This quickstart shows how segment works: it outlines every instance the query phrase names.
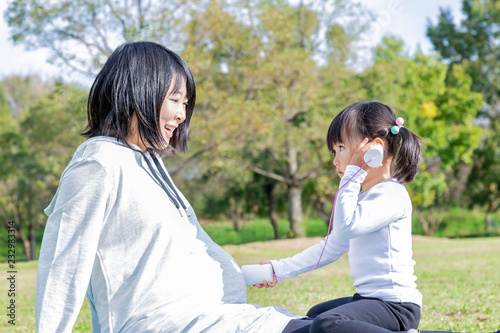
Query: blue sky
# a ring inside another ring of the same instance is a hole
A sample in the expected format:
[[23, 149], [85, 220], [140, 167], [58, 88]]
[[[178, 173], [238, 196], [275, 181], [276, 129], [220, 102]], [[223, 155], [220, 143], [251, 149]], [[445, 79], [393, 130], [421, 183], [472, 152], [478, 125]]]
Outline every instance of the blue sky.
[[[427, 54], [432, 52], [432, 47], [425, 34], [428, 17], [435, 23], [439, 12], [439, 7], [450, 7], [455, 18], [460, 18], [462, 0], [355, 0], [371, 8], [379, 18], [372, 33], [371, 40], [376, 43], [384, 34], [388, 33], [400, 36], [405, 42], [408, 48], [412, 53], [419, 46], [422, 51]], [[64, 73], [58, 68], [47, 64], [48, 52], [44, 50], [39, 50], [35, 52], [28, 52], [21, 46], [15, 46], [8, 38], [8, 27], [4, 19], [3, 14], [7, 7], [6, 1], [0, 1], [0, 10], [2, 14], [0, 18], [0, 80], [4, 77], [16, 74], [23, 75], [37, 74], [46, 79], [55, 76], [62, 76], [66, 81], [83, 80], [69, 73]]]

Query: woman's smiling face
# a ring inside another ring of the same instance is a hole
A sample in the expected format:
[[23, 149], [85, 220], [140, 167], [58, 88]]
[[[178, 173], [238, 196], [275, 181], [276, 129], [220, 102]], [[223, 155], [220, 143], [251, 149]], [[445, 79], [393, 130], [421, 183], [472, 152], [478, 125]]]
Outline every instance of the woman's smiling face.
[[[186, 95], [187, 93], [185, 84], [183, 84], [181, 89], [175, 93], [171, 93], [170, 89], [162, 104], [159, 120], [160, 129], [161, 129], [163, 137], [168, 144], [173, 135], [173, 133], [177, 128], [186, 118], [186, 109], [188, 102]], [[176, 85], [172, 84], [170, 88], [171, 89]]]

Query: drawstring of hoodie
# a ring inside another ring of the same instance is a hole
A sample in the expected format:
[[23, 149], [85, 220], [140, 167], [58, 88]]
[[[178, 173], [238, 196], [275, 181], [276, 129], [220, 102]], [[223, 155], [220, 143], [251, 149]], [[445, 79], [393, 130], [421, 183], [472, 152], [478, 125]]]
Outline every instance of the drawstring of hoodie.
[[175, 187], [170, 179], [164, 170], [156, 156], [152, 155], [153, 160], [155, 164], [161, 175], [171, 189], [180, 203], [185, 211], [187, 208], [177, 192]]
[[[147, 157], [146, 154], [142, 153], [145, 160], [150, 170], [152, 175], [166, 193], [171, 201], [175, 205], [181, 216], [183, 216], [182, 211], [180, 208], [181, 206], [185, 211], [187, 208], [169, 178], [161, 166], [161, 165], [156, 157], [150, 153], [149, 154], [152, 158], [157, 168], [155, 169]], [[160, 177], [156, 171], [157, 171], [162, 175]]]

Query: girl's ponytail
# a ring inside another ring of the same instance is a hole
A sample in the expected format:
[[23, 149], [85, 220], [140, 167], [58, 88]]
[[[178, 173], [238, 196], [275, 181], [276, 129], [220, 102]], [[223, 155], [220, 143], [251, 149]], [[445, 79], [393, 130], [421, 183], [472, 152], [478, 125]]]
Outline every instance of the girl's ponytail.
[[[402, 183], [408, 183], [414, 180], [419, 171], [421, 162], [421, 138], [406, 128], [401, 126], [399, 133], [394, 136], [400, 136], [400, 140], [394, 140], [400, 142], [399, 147], [394, 155], [393, 166], [393, 177]], [[395, 135], [391, 133], [388, 135]]]

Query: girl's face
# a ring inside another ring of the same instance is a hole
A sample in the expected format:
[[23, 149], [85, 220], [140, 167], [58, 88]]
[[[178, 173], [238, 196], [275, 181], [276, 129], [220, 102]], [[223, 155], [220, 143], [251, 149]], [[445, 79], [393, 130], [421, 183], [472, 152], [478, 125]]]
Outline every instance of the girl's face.
[[[183, 84], [181, 89], [177, 92], [173, 93], [169, 90], [164, 100], [161, 108], [159, 121], [162, 132], [163, 137], [167, 144], [172, 137], [173, 133], [176, 129], [186, 118], [186, 108], [188, 104], [186, 88], [185, 84]], [[175, 86], [172, 84], [170, 88], [171, 89]]]
[[333, 145], [335, 156], [333, 161], [333, 165], [336, 167], [336, 171], [341, 179], [344, 175], [345, 169], [351, 160], [352, 154], [353, 152], [349, 144], [340, 143]]

